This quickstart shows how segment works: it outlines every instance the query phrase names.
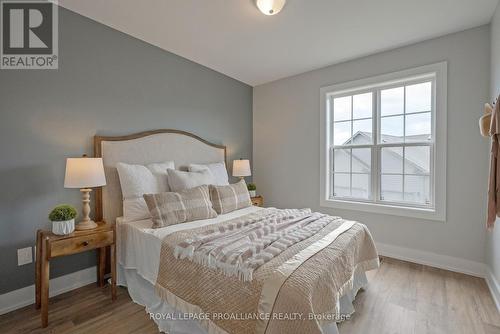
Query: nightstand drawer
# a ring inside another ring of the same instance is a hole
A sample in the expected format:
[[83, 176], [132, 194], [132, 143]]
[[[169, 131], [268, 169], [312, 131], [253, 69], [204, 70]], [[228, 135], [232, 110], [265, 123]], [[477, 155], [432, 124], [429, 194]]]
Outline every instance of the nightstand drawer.
[[113, 231], [108, 231], [90, 235], [58, 240], [51, 243], [50, 257], [55, 257], [63, 255], [68, 255], [103, 247], [111, 245], [113, 242]]

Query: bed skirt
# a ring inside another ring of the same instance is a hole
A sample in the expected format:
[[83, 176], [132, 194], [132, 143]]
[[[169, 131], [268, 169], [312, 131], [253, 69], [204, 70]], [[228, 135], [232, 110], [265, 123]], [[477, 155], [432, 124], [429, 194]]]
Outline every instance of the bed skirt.
[[[156, 295], [154, 285], [145, 279], [133, 269], [124, 269], [120, 264], [118, 267], [118, 285], [126, 287], [131, 298], [134, 302], [145, 307], [145, 311], [150, 318], [156, 323], [160, 332], [172, 334], [207, 334], [207, 330], [197, 320], [190, 318], [187, 314], [180, 312]], [[353, 302], [359, 290], [367, 287], [368, 283], [365, 272], [356, 272], [353, 279], [353, 288], [343, 295], [340, 300], [340, 314], [344, 316], [350, 316], [354, 311]], [[339, 334], [335, 321], [323, 325], [322, 329], [324, 334]]]

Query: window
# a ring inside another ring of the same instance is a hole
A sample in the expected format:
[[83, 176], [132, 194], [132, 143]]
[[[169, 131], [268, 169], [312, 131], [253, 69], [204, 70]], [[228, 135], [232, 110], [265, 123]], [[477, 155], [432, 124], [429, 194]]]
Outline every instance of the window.
[[446, 62], [368, 79], [322, 88], [321, 92], [322, 116], [321, 143], [322, 147], [321, 164], [321, 205], [349, 209], [361, 210], [439, 220], [445, 220], [446, 111]]

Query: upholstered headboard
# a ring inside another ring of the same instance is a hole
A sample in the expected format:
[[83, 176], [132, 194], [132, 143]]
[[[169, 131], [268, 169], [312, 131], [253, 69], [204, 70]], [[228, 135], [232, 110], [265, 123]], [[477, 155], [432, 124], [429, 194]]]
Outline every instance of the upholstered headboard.
[[117, 137], [99, 136], [94, 136], [94, 157], [102, 157], [104, 166], [107, 184], [104, 188], [97, 188], [95, 195], [95, 220], [102, 220], [114, 224], [117, 217], [122, 216], [122, 197], [120, 184], [116, 166], [117, 162], [122, 162], [134, 164], [146, 164], [167, 161], [174, 161], [176, 169], [183, 169], [190, 163], [206, 163], [226, 161], [226, 146], [213, 144], [193, 134], [178, 130], [166, 129], [164, 130], [157, 130]]

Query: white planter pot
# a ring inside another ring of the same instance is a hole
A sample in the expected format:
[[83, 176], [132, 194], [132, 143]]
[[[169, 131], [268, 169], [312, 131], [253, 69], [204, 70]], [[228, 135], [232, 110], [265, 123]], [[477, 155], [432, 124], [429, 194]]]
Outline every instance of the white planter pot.
[[256, 190], [251, 190], [249, 191], [250, 197], [256, 197]]
[[75, 229], [75, 222], [73, 218], [72, 220], [64, 221], [52, 221], [52, 232], [57, 235], [66, 235], [72, 233]]

